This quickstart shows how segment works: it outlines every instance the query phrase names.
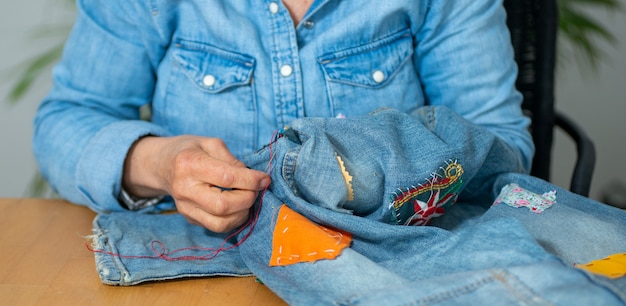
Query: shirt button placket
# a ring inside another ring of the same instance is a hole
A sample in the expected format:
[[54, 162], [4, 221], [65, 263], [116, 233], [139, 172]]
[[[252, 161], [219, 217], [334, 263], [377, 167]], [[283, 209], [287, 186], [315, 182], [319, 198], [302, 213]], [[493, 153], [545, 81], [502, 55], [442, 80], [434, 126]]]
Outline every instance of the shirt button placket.
[[293, 71], [293, 67], [290, 65], [286, 64], [282, 66], [280, 70], [280, 74], [284, 77], [288, 77], [292, 75]]
[[290, 15], [278, 1], [270, 1], [268, 4], [271, 22], [270, 30], [267, 34], [272, 35], [271, 44], [271, 55], [274, 67], [273, 72], [278, 74], [278, 78], [274, 78], [274, 101], [276, 117], [278, 126], [285, 125], [290, 123], [297, 118], [303, 115], [302, 96], [301, 81], [298, 68], [298, 59], [299, 55], [296, 35]]

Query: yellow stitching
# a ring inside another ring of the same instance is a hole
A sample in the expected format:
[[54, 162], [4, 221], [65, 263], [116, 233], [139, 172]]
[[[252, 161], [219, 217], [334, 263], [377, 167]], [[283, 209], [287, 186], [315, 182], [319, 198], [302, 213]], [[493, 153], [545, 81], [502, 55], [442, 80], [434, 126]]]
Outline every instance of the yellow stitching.
[[350, 201], [354, 200], [354, 191], [352, 185], [352, 180], [353, 178], [347, 170], [343, 161], [340, 156], [336, 154], [336, 157], [338, 161], [342, 175], [346, 184], [348, 194], [347, 196], [347, 200]]

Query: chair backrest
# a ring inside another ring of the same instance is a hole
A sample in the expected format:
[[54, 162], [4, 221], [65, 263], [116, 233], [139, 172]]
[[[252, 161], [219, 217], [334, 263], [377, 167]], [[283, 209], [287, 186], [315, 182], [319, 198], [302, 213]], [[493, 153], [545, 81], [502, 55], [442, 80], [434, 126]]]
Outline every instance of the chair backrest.
[[512, 42], [515, 52], [515, 59], [519, 68], [519, 73], [516, 86], [524, 96], [523, 108], [532, 119], [531, 131], [536, 149], [531, 174], [546, 180], [550, 180], [550, 170], [551, 154], [556, 116], [554, 101], [554, 78], [556, 51], [556, 42], [558, 23], [557, 0], [504, 0], [504, 5], [507, 11], [507, 23], [511, 34]]

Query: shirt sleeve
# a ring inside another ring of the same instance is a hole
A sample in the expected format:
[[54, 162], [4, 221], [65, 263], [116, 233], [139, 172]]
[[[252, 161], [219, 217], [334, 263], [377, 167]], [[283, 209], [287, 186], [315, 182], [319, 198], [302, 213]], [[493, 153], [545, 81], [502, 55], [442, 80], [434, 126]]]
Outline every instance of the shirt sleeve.
[[530, 119], [524, 115], [521, 108], [522, 96], [516, 89], [517, 66], [514, 60], [513, 50], [506, 22], [506, 13], [501, 0], [460, 0], [456, 1], [431, 1], [425, 20], [417, 33], [414, 57], [422, 80], [427, 102], [432, 105], [445, 105], [470, 121], [488, 129], [506, 142], [518, 155], [521, 169], [529, 171], [534, 150], [534, 146], [529, 131]]
[[40, 105], [35, 118], [35, 131], [33, 139], [33, 149], [42, 174], [61, 196], [75, 203], [85, 205], [97, 212], [107, 212], [125, 209], [119, 202], [123, 167], [126, 154], [134, 142], [145, 135], [168, 136], [167, 130], [139, 118], [139, 108], [150, 103], [155, 85], [155, 68], [160, 59], [160, 51], [164, 42], [158, 34], [140, 30], [135, 24], [151, 22], [148, 8], [145, 13], [125, 6], [129, 2], [113, 0], [78, 0], [78, 13], [73, 30], [66, 44], [62, 58], [53, 71], [53, 88]]

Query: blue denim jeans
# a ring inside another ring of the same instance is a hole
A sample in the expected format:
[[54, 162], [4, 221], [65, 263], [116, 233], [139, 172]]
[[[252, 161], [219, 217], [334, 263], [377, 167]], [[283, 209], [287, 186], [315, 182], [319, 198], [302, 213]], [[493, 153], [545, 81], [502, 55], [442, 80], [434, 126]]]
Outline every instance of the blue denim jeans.
[[[289, 304], [361, 304], [370, 305], [418, 304], [451, 305], [460, 303], [503, 304], [517, 303], [570, 305], [581, 304], [624, 305], [625, 279], [611, 280], [574, 268], [572, 263], [582, 263], [626, 251], [626, 213], [586, 198], [579, 197], [541, 180], [518, 173], [523, 167], [514, 153], [493, 134], [468, 122], [444, 107], [424, 107], [409, 115], [393, 110], [380, 110], [368, 116], [343, 119], [298, 119], [270, 145], [243, 160], [249, 167], [261, 170], [271, 168], [272, 184], [255, 205], [255, 227], [230, 238], [190, 225], [179, 215], [150, 215], [119, 213], [98, 216], [94, 222], [94, 248], [105, 251], [95, 253], [98, 273], [105, 284], [130, 285], [148, 281], [197, 276], [226, 275], [255, 275]], [[273, 234], [279, 208], [284, 204], [315, 223], [351, 233], [353, 242], [336, 259], [270, 267]], [[504, 204], [492, 205], [502, 189], [513, 182], [534, 195], [556, 190], [556, 202], [540, 214], [525, 208]], [[154, 255], [180, 250], [167, 256], [205, 256], [205, 260], [165, 260]], [[191, 246], [201, 246], [206, 249], [184, 249]]]

